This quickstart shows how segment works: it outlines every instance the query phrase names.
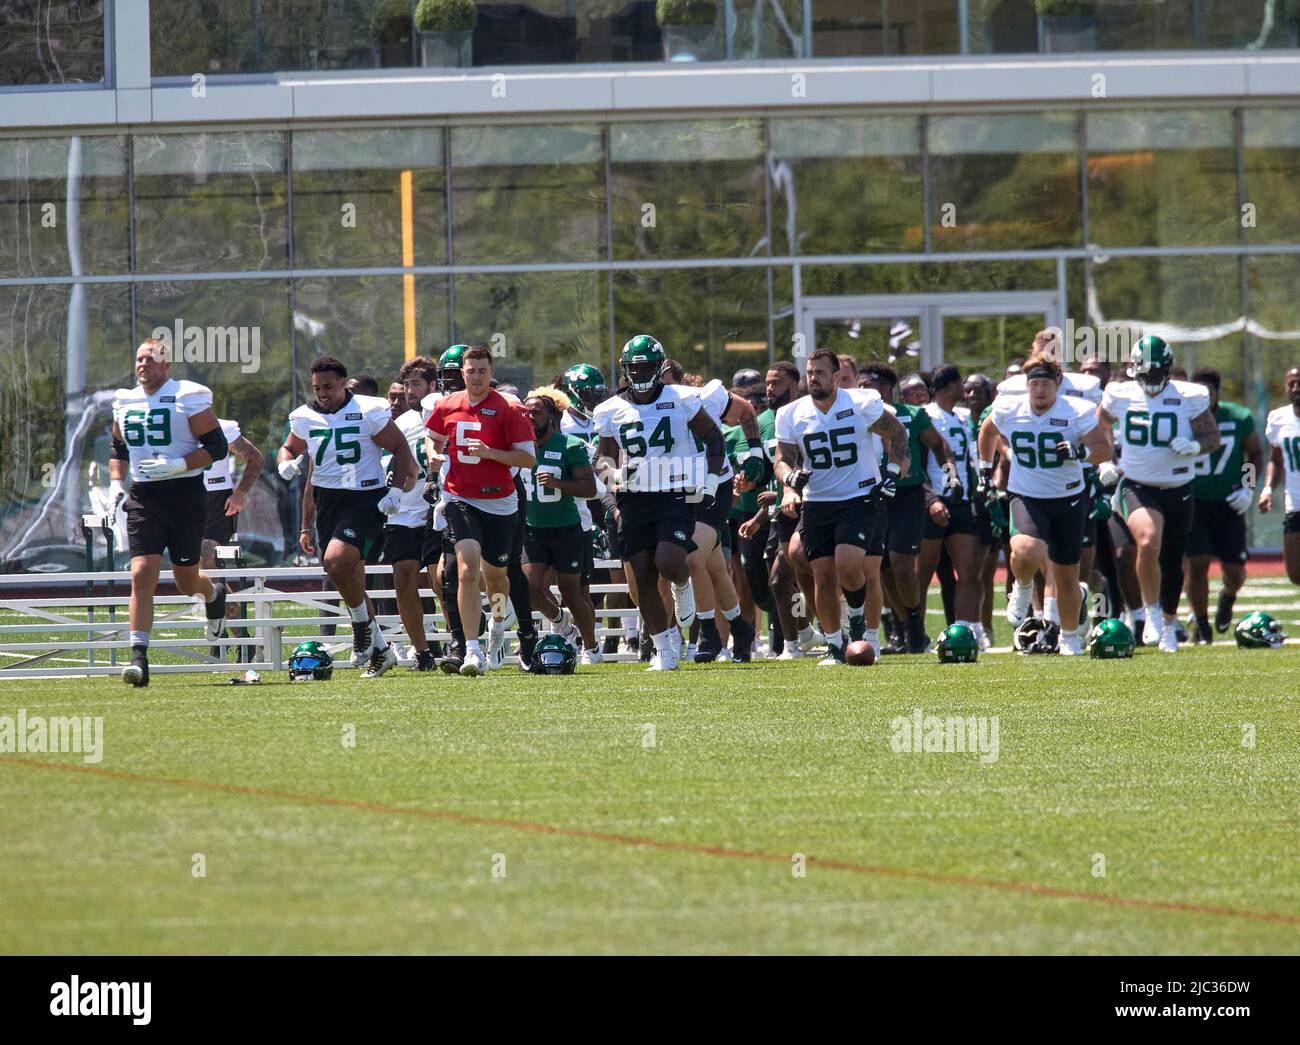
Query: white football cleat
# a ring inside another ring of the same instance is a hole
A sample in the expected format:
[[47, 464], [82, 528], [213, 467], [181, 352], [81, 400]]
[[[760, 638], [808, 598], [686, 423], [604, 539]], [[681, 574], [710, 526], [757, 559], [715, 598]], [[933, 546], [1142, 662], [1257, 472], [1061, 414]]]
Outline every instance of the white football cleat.
[[1149, 614], [1145, 620], [1143, 628], [1143, 643], [1148, 646], [1156, 646], [1161, 643], [1163, 634], [1167, 629], [1163, 627], [1163, 618], [1153, 619]]
[[1174, 653], [1178, 652], [1179, 647], [1176, 630], [1174, 622], [1166, 622], [1162, 630], [1158, 643], [1159, 652], [1170, 653]]
[[394, 647], [390, 645], [381, 650], [372, 651], [368, 666], [360, 677], [364, 679], [371, 679], [380, 677], [399, 662]]
[[[819, 633], [811, 626], [806, 626], [798, 635], [798, 645], [802, 653], [810, 653], [819, 643]], [[824, 642], [824, 637], [820, 637], [820, 641]]]
[[1012, 590], [1008, 598], [1008, 604], [1006, 612], [1007, 622], [1017, 628], [1027, 617], [1031, 608], [1033, 590], [1032, 585], [1022, 585], [1018, 582], [1013, 582]]
[[1058, 642], [1058, 654], [1066, 656], [1080, 656], [1084, 654], [1083, 637], [1079, 632], [1069, 633], [1061, 631]]
[[504, 664], [506, 639], [506, 622], [493, 619], [490, 623], [489, 629], [487, 663], [487, 668], [499, 670]]
[[580, 651], [578, 664], [583, 665], [593, 665], [602, 663], [603, 657], [601, 650], [597, 649], [588, 649], [584, 647]]
[[481, 652], [467, 652], [459, 669], [459, 674], [468, 677], [476, 677], [485, 674], [484, 661]]
[[689, 579], [684, 586], [679, 588], [676, 584], [672, 585], [675, 607], [675, 614], [678, 625], [684, 630], [688, 630], [696, 618], [696, 606], [695, 595], [692, 583]]
[[674, 657], [680, 661], [682, 652], [683, 639], [681, 630], [674, 624], [668, 629], [669, 633], [669, 640]]
[[[698, 646], [694, 643], [688, 643], [685, 647], [684, 654], [680, 652], [678, 653], [679, 660], [683, 655], [687, 662], [693, 663]], [[680, 651], [681, 645], [680, 636], [676, 643], [676, 648]]]
[[1081, 599], [1078, 624], [1081, 629], [1088, 624], [1090, 607], [1091, 592], [1089, 586], [1080, 580], [1079, 585]]
[[723, 648], [718, 654], [715, 659], [715, 663], [731, 663], [734, 659], [729, 648]]
[[656, 652], [652, 657], [650, 665], [646, 670], [653, 672], [676, 670], [679, 664], [678, 658], [670, 651], [662, 653]]
[[804, 651], [798, 643], [787, 643], [782, 652], [775, 659], [779, 661], [802, 659], [804, 658]]

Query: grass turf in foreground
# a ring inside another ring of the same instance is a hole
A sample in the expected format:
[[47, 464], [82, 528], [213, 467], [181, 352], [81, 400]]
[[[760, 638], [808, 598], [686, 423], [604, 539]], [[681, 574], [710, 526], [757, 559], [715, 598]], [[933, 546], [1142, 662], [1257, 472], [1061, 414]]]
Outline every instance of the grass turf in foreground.
[[[1169, 657], [1144, 651], [1131, 663], [986, 655], [977, 665], [941, 667], [930, 658], [892, 658], [869, 670], [817, 670], [810, 662], [688, 667], [665, 677], [613, 664], [552, 680], [505, 672], [476, 680], [395, 673], [369, 683], [341, 670], [330, 683], [233, 687], [205, 678], [161, 676], [139, 693], [110, 680], [19, 682], [0, 688], [0, 715], [103, 715], [104, 758], [94, 769], [170, 783], [36, 767], [29, 762], [83, 766], [79, 754], [0, 755], [0, 948], [8, 952], [653, 952], [1264, 953], [1300, 951], [1300, 815], [1297, 811], [1300, 649], [1247, 653], [1222, 645]], [[891, 720], [919, 706], [925, 714], [999, 717], [999, 758], [987, 766], [973, 753], [894, 753]], [[1238, 916], [1118, 904], [1118, 899], [1237, 910]], [[763, 855], [771, 859], [634, 845], [633, 839]], [[481, 823], [400, 811], [445, 811], [509, 823]], [[549, 834], [524, 825], [547, 825], [623, 839]], [[274, 795], [208, 789], [184, 781], [268, 790]], [[960, 878], [957, 882], [885, 873], [886, 869]], [[806, 877], [792, 875], [794, 853], [808, 857]], [[1099, 899], [1069, 898], [1022, 890], [1038, 887]], [[192, 877], [193, 855], [203, 854], [207, 877]]]

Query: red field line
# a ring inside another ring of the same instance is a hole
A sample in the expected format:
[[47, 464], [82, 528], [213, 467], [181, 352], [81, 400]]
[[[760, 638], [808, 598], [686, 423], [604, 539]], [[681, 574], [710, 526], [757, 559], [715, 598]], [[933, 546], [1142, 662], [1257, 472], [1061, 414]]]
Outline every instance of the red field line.
[[[478, 826], [488, 826], [628, 846], [732, 859], [791, 864], [792, 855], [651, 838], [469, 814], [448, 810], [400, 807], [364, 801], [183, 778], [157, 777], [84, 765], [63, 764], [16, 757], [0, 758], [0, 764], [76, 773], [129, 782], [220, 792], [229, 794], [290, 801], [392, 815], [411, 816]], [[1300, 915], [1184, 903], [1099, 895], [1036, 884], [874, 865], [808, 856], [805, 864], [811, 868], [993, 890], [1115, 906], [1244, 919], [1300, 926]]]

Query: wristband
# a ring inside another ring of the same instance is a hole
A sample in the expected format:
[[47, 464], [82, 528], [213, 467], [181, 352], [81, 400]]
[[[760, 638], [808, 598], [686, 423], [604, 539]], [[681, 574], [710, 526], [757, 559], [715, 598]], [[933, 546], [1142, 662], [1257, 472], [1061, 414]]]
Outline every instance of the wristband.
[[897, 478], [901, 473], [901, 468], [897, 463], [891, 462], [887, 466], [887, 471], [892, 477]]
[[978, 467], [980, 471], [993, 471], [993, 465], [990, 461], [980, 460]]

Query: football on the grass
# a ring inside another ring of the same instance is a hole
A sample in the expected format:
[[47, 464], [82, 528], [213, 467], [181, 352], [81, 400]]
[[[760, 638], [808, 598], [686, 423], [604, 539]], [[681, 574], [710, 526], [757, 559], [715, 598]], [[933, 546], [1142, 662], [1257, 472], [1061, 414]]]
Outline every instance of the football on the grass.
[[868, 641], [858, 640], [849, 644], [845, 651], [845, 663], [852, 666], [872, 666], [876, 659], [874, 649]]

